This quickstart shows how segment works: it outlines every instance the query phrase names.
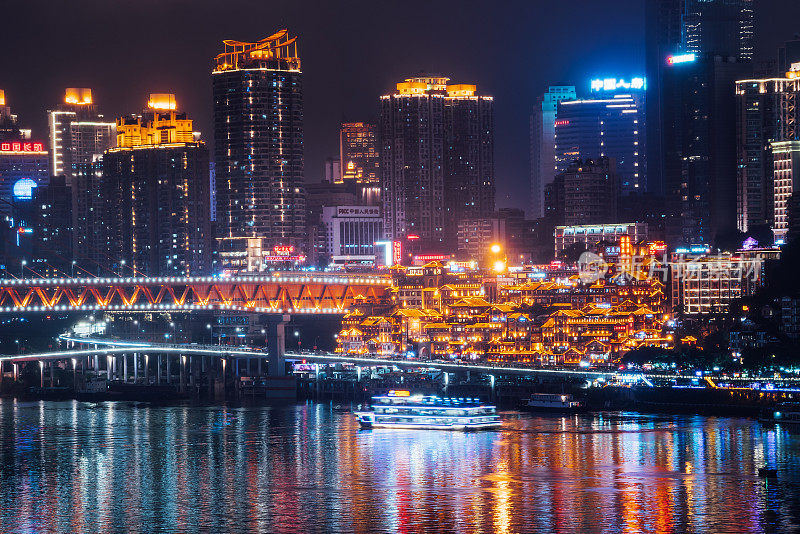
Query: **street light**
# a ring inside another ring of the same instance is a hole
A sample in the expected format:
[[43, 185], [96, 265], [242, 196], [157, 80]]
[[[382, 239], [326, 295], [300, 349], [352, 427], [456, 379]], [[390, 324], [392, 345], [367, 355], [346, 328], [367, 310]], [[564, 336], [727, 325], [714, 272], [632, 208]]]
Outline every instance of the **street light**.
[[120, 271], [120, 276], [124, 275], [124, 269], [126, 262], [126, 260], [122, 259], [120, 261], [121, 268]]
[[74, 274], [76, 262], [75, 260], [72, 260], [71, 265], [71, 277], [74, 278]]
[[27, 264], [27, 261], [23, 259], [21, 262], [20, 274], [20, 278], [24, 278], [24, 268]]
[[490, 246], [490, 250], [493, 254], [497, 254], [501, 252], [502, 248], [500, 244], [496, 243], [495, 243]]

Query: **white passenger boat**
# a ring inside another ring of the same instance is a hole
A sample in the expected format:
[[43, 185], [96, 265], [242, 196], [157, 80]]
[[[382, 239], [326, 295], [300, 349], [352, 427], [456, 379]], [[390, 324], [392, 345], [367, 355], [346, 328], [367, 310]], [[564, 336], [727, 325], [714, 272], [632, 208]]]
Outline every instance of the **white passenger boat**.
[[384, 396], [372, 397], [372, 410], [355, 413], [362, 428], [392, 428], [415, 429], [456, 430], [475, 430], [497, 428], [502, 424], [496, 412], [496, 407], [482, 403], [477, 398], [452, 398], [433, 396], [411, 395], [409, 391], [395, 390]]
[[534, 393], [530, 398], [524, 408], [528, 410], [535, 411], [566, 412], [570, 412], [575, 413], [585, 411], [587, 407], [580, 401], [574, 399], [572, 395], [566, 394]]

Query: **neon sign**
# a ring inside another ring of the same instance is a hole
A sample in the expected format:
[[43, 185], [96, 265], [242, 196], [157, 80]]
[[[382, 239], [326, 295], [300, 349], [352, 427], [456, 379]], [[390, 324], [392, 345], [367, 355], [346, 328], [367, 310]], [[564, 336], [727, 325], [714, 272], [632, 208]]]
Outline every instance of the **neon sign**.
[[272, 248], [275, 255], [282, 256], [291, 256], [294, 251], [294, 246], [288, 245], [278, 245]]
[[13, 141], [4, 141], [0, 143], [0, 152], [5, 153], [22, 154], [26, 153], [37, 154], [46, 154], [43, 142]]
[[671, 65], [690, 62], [694, 62], [696, 59], [696, 54], [692, 53], [688, 53], [686, 54], [674, 55], [667, 57], [667, 64]]
[[568, 120], [558, 120], [555, 122], [555, 126], [565, 126], [570, 124], [570, 121]]
[[607, 91], [616, 91], [621, 89], [630, 90], [642, 90], [646, 89], [646, 78], [642, 77], [632, 77], [629, 82], [624, 79], [611, 78], [595, 79], [591, 80], [590, 84], [592, 92]]
[[401, 264], [402, 259], [402, 243], [399, 241], [393, 241], [393, 265]]

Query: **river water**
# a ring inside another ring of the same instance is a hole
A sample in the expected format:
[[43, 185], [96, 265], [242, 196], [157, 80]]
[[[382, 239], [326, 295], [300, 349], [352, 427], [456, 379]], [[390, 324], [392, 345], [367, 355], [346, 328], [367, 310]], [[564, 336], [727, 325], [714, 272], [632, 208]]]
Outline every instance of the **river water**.
[[[0, 532], [169, 531], [364, 532], [792, 532], [800, 523], [800, 436], [780, 428], [766, 429], [749, 419], [614, 413], [561, 417], [505, 413], [501, 431], [473, 433], [393, 430], [360, 430], [347, 405], [309, 404], [285, 407], [177, 405], [165, 406], [129, 403], [23, 402], [0, 400]], [[777, 481], [758, 479], [757, 468], [766, 464], [778, 467]]]

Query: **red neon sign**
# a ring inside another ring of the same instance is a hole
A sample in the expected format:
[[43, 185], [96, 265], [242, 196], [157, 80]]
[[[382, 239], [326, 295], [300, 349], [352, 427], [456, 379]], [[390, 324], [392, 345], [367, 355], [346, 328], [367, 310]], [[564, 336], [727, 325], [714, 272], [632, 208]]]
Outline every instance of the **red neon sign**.
[[5, 141], [0, 144], [0, 152], [17, 153], [45, 153], [44, 144], [41, 142], [14, 141]]
[[402, 259], [402, 244], [398, 241], [393, 241], [393, 265], [401, 264]]
[[420, 239], [419, 235], [411, 234], [407, 236], [408, 241], [409, 240], [416, 240]]
[[294, 246], [288, 245], [278, 245], [273, 247], [273, 250], [276, 255], [283, 256], [288, 256], [292, 254], [295, 250]]
[[569, 125], [571, 121], [567, 120], [559, 120], [555, 122], [555, 126], [560, 126]]

